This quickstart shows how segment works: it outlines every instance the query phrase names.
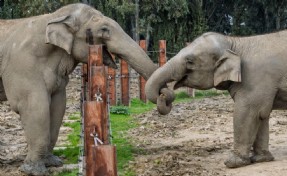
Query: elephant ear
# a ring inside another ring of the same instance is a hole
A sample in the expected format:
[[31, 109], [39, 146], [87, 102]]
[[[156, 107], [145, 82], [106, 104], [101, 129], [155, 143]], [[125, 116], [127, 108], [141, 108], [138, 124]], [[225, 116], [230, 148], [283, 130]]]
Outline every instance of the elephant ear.
[[48, 44], [52, 44], [59, 47], [63, 49], [69, 54], [71, 54], [72, 47], [74, 39], [73, 33], [77, 31], [78, 29], [78, 27], [76, 25], [75, 18], [74, 18], [70, 16], [63, 16], [52, 20], [48, 22], [46, 29], [46, 43]]
[[216, 62], [215, 66], [214, 81], [214, 85], [215, 87], [220, 85], [222, 83], [227, 81], [240, 82], [241, 82], [241, 63], [240, 58], [237, 54], [230, 50], [226, 50], [221, 58]]

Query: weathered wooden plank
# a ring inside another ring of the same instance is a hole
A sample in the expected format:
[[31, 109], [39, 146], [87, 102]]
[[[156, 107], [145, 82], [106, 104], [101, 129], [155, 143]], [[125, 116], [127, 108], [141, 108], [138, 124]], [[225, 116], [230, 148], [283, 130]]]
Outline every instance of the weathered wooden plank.
[[[146, 102], [147, 101], [144, 89], [145, 89], [146, 80], [141, 76], [140, 75], [139, 81], [140, 95], [140, 99], [144, 102]], [[146, 40], [140, 40], [140, 46], [145, 52], [147, 51], [146, 44]]]

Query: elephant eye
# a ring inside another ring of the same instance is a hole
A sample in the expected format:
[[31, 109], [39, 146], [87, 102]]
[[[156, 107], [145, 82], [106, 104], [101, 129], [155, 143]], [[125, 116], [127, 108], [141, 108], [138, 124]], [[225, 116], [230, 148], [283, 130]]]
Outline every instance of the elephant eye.
[[190, 60], [188, 59], [186, 63], [186, 67], [189, 71], [190, 70], [194, 69], [195, 65], [195, 64], [194, 60]]

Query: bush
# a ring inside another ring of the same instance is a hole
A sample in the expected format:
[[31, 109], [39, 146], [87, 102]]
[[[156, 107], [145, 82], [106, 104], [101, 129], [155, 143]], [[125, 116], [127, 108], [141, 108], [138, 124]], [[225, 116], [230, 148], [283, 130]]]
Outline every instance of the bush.
[[176, 94], [176, 99], [183, 99], [190, 98], [190, 96], [184, 91], [180, 92]]
[[124, 106], [114, 106], [110, 107], [110, 113], [113, 114], [114, 114], [129, 115], [130, 113], [129, 108]]

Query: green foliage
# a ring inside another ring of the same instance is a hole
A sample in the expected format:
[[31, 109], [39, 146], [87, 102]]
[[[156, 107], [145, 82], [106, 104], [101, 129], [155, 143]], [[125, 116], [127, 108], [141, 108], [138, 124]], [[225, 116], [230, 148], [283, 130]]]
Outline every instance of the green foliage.
[[129, 109], [128, 107], [124, 106], [113, 106], [111, 107], [110, 108], [110, 113], [113, 114], [130, 115], [128, 114], [130, 114]]
[[77, 0], [44, 0], [46, 1], [40, 0], [4, 0], [4, 6], [1, 8], [0, 13], [0, 18], [7, 19], [20, 18], [32, 16], [39, 15], [47, 13], [50, 13], [63, 6], [67, 4], [75, 3], [81, 1]]
[[[207, 31], [211, 31], [223, 33], [230, 35], [250, 35], [264, 33], [286, 28], [287, 24], [287, 11], [285, 10], [287, 6], [287, 1], [279, 0], [254, 0], [250, 1], [246, 0], [241, 1], [231, 0], [218, 0], [214, 1], [208, 0], [139, 0], [139, 19], [135, 19], [135, 0], [68, 0], [4, 0], [4, 7], [0, 7], [0, 18], [6, 19], [27, 17], [52, 12], [64, 5], [77, 2], [84, 2], [91, 5], [108, 16], [116, 20], [131, 37], [134, 37], [137, 30], [135, 28], [135, 21], [139, 20], [139, 32], [142, 40], [144, 37], [148, 42], [148, 50], [158, 50], [157, 41], [163, 39], [167, 40], [167, 51], [170, 53], [176, 53], [189, 42], [193, 40], [198, 36]], [[150, 55], [157, 62], [157, 57], [154, 53]], [[174, 54], [168, 54], [169, 58]]]

